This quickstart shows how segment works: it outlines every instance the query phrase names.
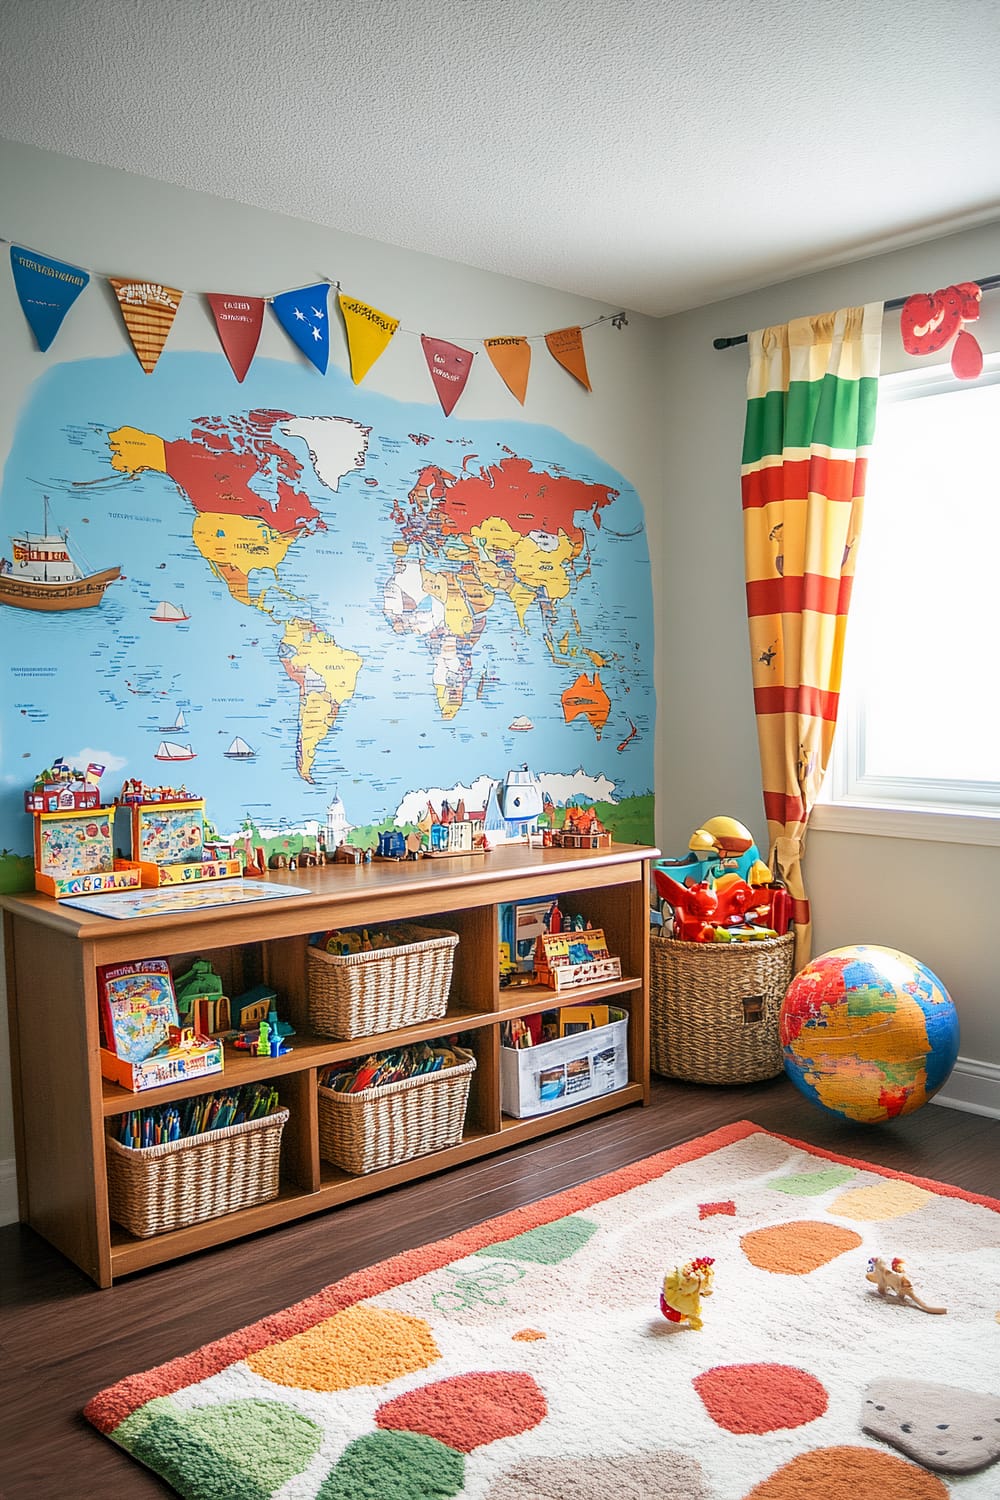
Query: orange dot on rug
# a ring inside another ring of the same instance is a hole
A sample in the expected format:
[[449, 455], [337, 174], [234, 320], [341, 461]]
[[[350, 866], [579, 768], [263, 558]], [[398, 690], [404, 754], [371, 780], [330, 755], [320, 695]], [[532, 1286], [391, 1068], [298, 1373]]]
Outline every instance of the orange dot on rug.
[[752, 1265], [770, 1272], [789, 1275], [803, 1275], [815, 1270], [849, 1250], [862, 1245], [862, 1237], [853, 1231], [823, 1222], [804, 1220], [784, 1223], [749, 1232], [740, 1238], [741, 1247]]
[[803, 1426], [824, 1414], [828, 1404], [828, 1396], [824, 1387], [814, 1376], [792, 1366], [773, 1363], [749, 1363], [716, 1367], [695, 1378], [693, 1383], [709, 1414], [719, 1427], [737, 1434], [760, 1434]]
[[425, 1368], [441, 1357], [427, 1323], [423, 1319], [393, 1311], [359, 1305], [342, 1311], [299, 1334], [246, 1356], [245, 1363], [256, 1373], [278, 1385], [320, 1391], [346, 1390], [361, 1386], [376, 1386]]
[[748, 1492], [744, 1500], [819, 1500], [844, 1500], [845, 1496], [883, 1496], [887, 1500], [949, 1500], [950, 1490], [938, 1477], [906, 1461], [874, 1450], [849, 1446], [836, 1446], [813, 1450], [794, 1458]]

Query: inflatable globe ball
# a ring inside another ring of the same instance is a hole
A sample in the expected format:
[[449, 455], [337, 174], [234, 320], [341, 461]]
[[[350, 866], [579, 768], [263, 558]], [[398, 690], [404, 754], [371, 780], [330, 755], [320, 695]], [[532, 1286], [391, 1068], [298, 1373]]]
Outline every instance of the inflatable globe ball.
[[955, 1005], [939, 980], [923, 963], [897, 950], [878, 946], [858, 945], [831, 950], [813, 960], [794, 977], [781, 1006], [779, 1025], [786, 1073], [808, 1100], [842, 1118], [861, 1123], [878, 1123], [918, 1110], [944, 1085], [958, 1056], [959, 1026]]

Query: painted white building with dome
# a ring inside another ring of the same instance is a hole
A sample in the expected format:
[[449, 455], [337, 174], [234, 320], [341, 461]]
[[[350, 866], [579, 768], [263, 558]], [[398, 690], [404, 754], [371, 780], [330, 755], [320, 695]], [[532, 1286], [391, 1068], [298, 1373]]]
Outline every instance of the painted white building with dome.
[[352, 830], [354, 825], [349, 824], [346, 817], [346, 811], [343, 801], [337, 794], [327, 808], [324, 843], [327, 850], [332, 851], [346, 842], [349, 834]]

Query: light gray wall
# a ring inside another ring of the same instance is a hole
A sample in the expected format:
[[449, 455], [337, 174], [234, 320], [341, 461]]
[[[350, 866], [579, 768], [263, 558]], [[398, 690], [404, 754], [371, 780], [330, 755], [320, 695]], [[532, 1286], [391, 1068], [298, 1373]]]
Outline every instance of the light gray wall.
[[[746, 623], [739, 479], [748, 359], [745, 345], [716, 352], [712, 340], [852, 304], [891, 299], [1000, 273], [999, 223], [859, 262], [663, 320], [661, 393], [665, 504], [654, 559], [658, 700], [657, 839], [665, 854], [682, 855], [692, 830], [708, 816], [725, 812], [746, 822], [766, 850], [767, 834], [761, 795]], [[901, 949], [927, 962], [947, 986], [960, 1012], [962, 1061], [990, 1078], [1000, 1104], [1000, 1008], [991, 939], [996, 923], [996, 893], [1000, 888], [1000, 849], [810, 831], [804, 869], [814, 917], [814, 953], [862, 940]], [[973, 330], [985, 350], [1000, 350], [1000, 294], [991, 293]], [[884, 322], [883, 369], [902, 367], [897, 312]]]

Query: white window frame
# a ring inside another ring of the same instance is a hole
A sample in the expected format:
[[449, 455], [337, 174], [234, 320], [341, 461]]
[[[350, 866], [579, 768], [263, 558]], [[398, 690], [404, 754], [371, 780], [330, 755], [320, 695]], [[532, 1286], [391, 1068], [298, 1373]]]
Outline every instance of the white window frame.
[[[1000, 783], [880, 777], [864, 774], [864, 714], [848, 690], [842, 695], [835, 741], [825, 781], [809, 823], [817, 830], [1000, 847]], [[879, 400], [910, 400], [955, 389], [955, 378], [947, 364], [880, 376]], [[982, 377], [966, 384], [971, 387], [1000, 383], [1000, 353], [986, 358]], [[863, 567], [864, 539], [862, 535], [858, 566]]]

